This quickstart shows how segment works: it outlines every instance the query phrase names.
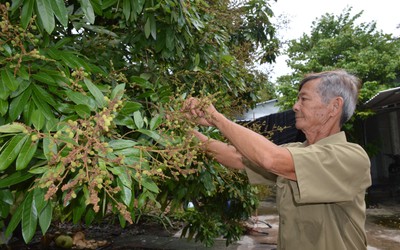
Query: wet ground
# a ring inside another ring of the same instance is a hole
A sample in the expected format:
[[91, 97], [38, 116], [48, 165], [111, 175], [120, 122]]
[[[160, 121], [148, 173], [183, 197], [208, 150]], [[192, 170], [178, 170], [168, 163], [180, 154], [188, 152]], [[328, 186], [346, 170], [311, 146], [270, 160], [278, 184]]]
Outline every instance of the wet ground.
[[[232, 250], [234, 249], [239, 250], [271, 250], [276, 248], [278, 228], [278, 216], [276, 212], [275, 202], [262, 202], [258, 210], [258, 216], [253, 217], [248, 223], [248, 226], [252, 228], [249, 233], [243, 236], [241, 240], [227, 247], [226, 248], [224, 239], [218, 239], [213, 248], [207, 248], [199, 243], [190, 242], [180, 238], [180, 232], [176, 232], [173, 237], [162, 237], [151, 235], [143, 235], [139, 237], [133, 237], [128, 242], [136, 241], [135, 245], [144, 249], [148, 249], [152, 246], [157, 249], [211, 249], [215, 250], [219, 249]], [[375, 206], [367, 209], [367, 217], [366, 228], [368, 243], [368, 250], [400, 250], [400, 203], [394, 203], [390, 202], [385, 204], [378, 204]]]
[[368, 240], [369, 250], [400, 250], [400, 203], [389, 203], [387, 204], [379, 205], [376, 207], [367, 209], [367, 219], [366, 228]]
[[[162, 227], [149, 224], [122, 229], [118, 226], [110, 226], [109, 224], [104, 226], [99, 225], [98, 228], [91, 228], [82, 230], [88, 232], [87, 237], [95, 238], [98, 241], [105, 240], [109, 243], [95, 249], [102, 250], [123, 250], [127, 249], [138, 250], [150, 249], [157, 250], [165, 249], [188, 250], [201, 250], [205, 249], [218, 250], [271, 250], [276, 248], [278, 227], [278, 217], [274, 201], [261, 202], [256, 216], [252, 217], [247, 223], [249, 229], [247, 234], [242, 237], [241, 240], [226, 247], [224, 239], [216, 239], [214, 246], [209, 248], [198, 242], [189, 241], [181, 236], [181, 231], [167, 231]], [[384, 204], [377, 204], [373, 207], [367, 209], [367, 216], [366, 229], [368, 241], [368, 250], [400, 250], [400, 203], [389, 202]], [[28, 246], [24, 246], [21, 244], [15, 244], [11, 246], [0, 248], [9, 250], [14, 249], [19, 250], [28, 249], [32, 250], [41, 249], [58, 249], [53, 247], [43, 248], [41, 242], [37, 242]]]

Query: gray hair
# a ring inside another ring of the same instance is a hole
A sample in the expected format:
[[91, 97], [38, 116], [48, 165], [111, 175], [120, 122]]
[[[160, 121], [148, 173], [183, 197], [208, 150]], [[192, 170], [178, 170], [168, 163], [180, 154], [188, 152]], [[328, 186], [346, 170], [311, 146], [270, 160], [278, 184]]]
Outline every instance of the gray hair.
[[300, 91], [304, 84], [309, 81], [316, 79], [320, 79], [320, 83], [318, 87], [318, 93], [320, 94], [321, 98], [324, 103], [328, 103], [331, 99], [338, 96], [343, 98], [343, 107], [340, 122], [340, 127], [351, 118], [355, 110], [361, 85], [360, 79], [344, 70], [338, 69], [340, 70], [326, 71], [318, 73], [314, 73], [306, 75], [304, 79], [300, 82], [299, 91]]

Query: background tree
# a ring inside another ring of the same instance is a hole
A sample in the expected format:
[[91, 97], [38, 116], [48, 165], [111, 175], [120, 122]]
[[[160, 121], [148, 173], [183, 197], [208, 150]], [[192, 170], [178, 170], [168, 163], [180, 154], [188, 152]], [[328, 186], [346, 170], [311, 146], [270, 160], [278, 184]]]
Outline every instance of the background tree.
[[306, 74], [312, 72], [317, 72], [339, 68], [345, 69], [355, 74], [361, 79], [364, 84], [360, 98], [361, 103], [366, 101], [380, 90], [394, 87], [399, 85], [400, 67], [400, 40], [394, 37], [390, 34], [385, 34], [377, 30], [375, 22], [365, 23], [357, 23], [363, 12], [351, 15], [351, 8], [348, 8], [341, 14], [337, 16], [327, 13], [312, 23], [310, 35], [304, 34], [300, 38], [289, 41], [288, 46], [287, 53], [289, 57], [287, 64], [294, 72], [290, 75], [282, 76], [278, 78], [278, 92], [280, 92], [280, 103], [284, 109], [291, 108], [296, 98], [296, 86], [301, 78]]
[[[268, 21], [272, 14], [267, 0], [246, 1], [232, 4], [228, 1], [122, 0], [15, 0], [1, 5], [0, 40], [0, 185], [1, 219], [10, 218], [5, 234], [9, 235], [21, 224], [23, 239], [29, 243], [38, 226], [45, 235], [53, 219], [90, 224], [110, 213], [117, 214], [121, 226], [138, 221], [142, 216], [159, 209], [157, 216], [161, 220], [166, 218], [165, 209], [183, 211], [181, 218], [188, 222], [188, 234], [210, 246], [216, 236], [224, 235], [229, 243], [239, 237], [242, 229], [241, 220], [249, 216], [256, 205], [256, 190], [250, 186], [242, 173], [230, 171], [203, 156], [198, 150], [198, 144], [187, 132], [194, 127], [180, 115], [180, 98], [190, 95], [204, 96], [213, 94], [215, 104], [229, 116], [237, 108], [254, 105], [265, 78], [260, 72], [254, 73], [253, 61], [272, 62], [276, 56], [278, 43], [273, 25]], [[184, 211], [178, 209], [190, 200], [195, 204], [196, 210]], [[218, 138], [218, 133], [212, 130], [204, 132]], [[54, 213], [56, 208], [60, 212], [57, 218]]]
[[[277, 79], [278, 103], [284, 110], [291, 109], [296, 99], [298, 84], [305, 74], [341, 68], [355, 74], [361, 79], [363, 86], [360, 93], [359, 104], [364, 103], [380, 91], [386, 89], [400, 85], [400, 40], [389, 34], [385, 34], [377, 30], [375, 22], [357, 24], [362, 12], [351, 16], [351, 8], [347, 8], [342, 14], [335, 16], [327, 13], [312, 23], [310, 35], [304, 34], [300, 38], [289, 41], [287, 52], [289, 58], [286, 63], [293, 70], [293, 74], [281, 76]], [[359, 105], [351, 121], [345, 124], [344, 128], [352, 141], [362, 142], [362, 135], [354, 129], [354, 123], [367, 117], [373, 113]]]

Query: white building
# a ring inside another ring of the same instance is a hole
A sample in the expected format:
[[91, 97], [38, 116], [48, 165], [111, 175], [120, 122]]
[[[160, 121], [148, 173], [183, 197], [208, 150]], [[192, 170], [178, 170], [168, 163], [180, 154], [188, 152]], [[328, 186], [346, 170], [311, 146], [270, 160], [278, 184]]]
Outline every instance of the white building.
[[238, 121], [252, 121], [265, 116], [276, 113], [279, 111], [279, 107], [276, 105], [277, 101], [278, 100], [275, 99], [271, 100], [259, 103], [256, 104], [255, 108], [249, 110], [237, 118]]

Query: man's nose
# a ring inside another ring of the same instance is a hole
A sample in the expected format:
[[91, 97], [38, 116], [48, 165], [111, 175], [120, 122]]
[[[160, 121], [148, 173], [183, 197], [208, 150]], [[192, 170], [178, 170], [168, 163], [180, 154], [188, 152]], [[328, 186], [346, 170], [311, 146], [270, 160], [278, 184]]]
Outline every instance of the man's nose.
[[299, 106], [298, 101], [296, 101], [293, 106], [292, 108], [294, 112], [297, 112], [299, 110]]

